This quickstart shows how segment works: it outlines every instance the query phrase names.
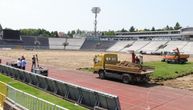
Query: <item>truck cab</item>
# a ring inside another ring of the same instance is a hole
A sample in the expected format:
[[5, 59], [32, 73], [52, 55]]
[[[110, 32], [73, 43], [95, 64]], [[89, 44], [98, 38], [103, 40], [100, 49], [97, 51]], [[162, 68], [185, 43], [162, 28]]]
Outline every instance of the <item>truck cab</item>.
[[98, 54], [97, 56], [96, 54], [93, 60], [94, 60], [94, 73], [96, 73], [101, 70], [104, 70], [105, 68], [105, 64], [116, 64], [120, 61], [118, 61], [118, 57], [117, 54]]

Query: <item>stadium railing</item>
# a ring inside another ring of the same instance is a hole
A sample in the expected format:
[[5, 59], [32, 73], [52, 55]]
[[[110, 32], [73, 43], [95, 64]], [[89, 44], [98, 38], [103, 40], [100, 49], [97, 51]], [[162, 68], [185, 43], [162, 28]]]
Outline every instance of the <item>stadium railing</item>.
[[113, 95], [98, 91], [80, 86], [76, 85], [66, 82], [58, 80], [44, 76], [26, 71], [22, 70], [6, 65], [1, 64], [0, 67], [0, 73], [2, 73], [6, 75], [14, 78], [27, 84], [32, 85], [44, 90], [52, 93], [56, 95], [62, 96], [64, 98], [68, 100], [74, 101], [74, 102], [88, 107], [92, 109], [97, 106], [98, 107], [99, 107], [110, 110], [121, 110], [121, 109], [118, 96]]
[[3, 108], [4, 101], [7, 94], [7, 87], [5, 83], [1, 82], [0, 83], [0, 110]]
[[54, 104], [47, 101], [34, 96], [27, 93], [21, 91], [10, 86], [8, 86], [8, 98], [10, 101], [15, 103], [23, 107], [24, 108], [31, 110], [68, 110], [64, 108]]
[[4, 105], [5, 96], [4, 95], [0, 93], [0, 110], [3, 110], [3, 103]]
[[3, 103], [4, 105], [5, 100], [7, 100], [12, 103], [18, 107], [23, 109], [26, 110], [69, 110], [67, 109], [62, 107], [55, 104], [54, 104], [42, 99], [29, 94], [21, 91], [6, 84], [0, 81], [0, 108], [3, 108]]

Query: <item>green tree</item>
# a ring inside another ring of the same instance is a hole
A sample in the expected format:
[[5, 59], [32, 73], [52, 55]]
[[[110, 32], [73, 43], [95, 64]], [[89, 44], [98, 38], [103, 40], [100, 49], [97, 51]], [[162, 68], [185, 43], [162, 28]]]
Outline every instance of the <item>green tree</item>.
[[146, 28], [142, 31], [150, 31], [150, 29], [146, 29]]
[[118, 32], [129, 32], [123, 28]]
[[164, 30], [170, 30], [170, 27], [167, 25]]
[[72, 38], [73, 38], [74, 34], [76, 34], [76, 31], [74, 30], [70, 31], [68, 31], [67, 35]]
[[111, 36], [115, 35], [115, 32], [113, 30], [109, 30], [104, 32], [103, 31], [103, 35]]
[[174, 30], [174, 28], [173, 27], [169, 27], [169, 30]]
[[79, 29], [77, 29], [75, 33], [77, 34], [81, 34], [83, 32]]
[[182, 28], [179, 23], [178, 21], [174, 27], [174, 30], [178, 30]]
[[129, 32], [135, 32], [135, 30], [134, 26], [131, 26], [129, 30]]
[[56, 32], [50, 32], [44, 29], [20, 29], [20, 31], [21, 35], [30, 36], [38, 36], [51, 37], [57, 37], [57, 36]]
[[151, 31], [155, 31], [155, 27], [152, 27]]

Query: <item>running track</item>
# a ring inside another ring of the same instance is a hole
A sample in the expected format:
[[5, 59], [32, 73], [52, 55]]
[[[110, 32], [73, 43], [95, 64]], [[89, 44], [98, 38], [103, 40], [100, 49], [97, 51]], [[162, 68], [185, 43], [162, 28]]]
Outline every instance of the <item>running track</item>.
[[[74, 70], [66, 70], [62, 68], [58, 68], [50, 65], [46, 65], [46, 66], [49, 70], [49, 77], [51, 77], [60, 80], [72, 83], [89, 88], [96, 90], [102, 91], [108, 93], [119, 96], [121, 107], [122, 110], [193, 110], [193, 92], [186, 90], [171, 88], [170, 87], [158, 86], [153, 85], [148, 87], [144, 86], [140, 86], [134, 85], [124, 84], [116, 81], [104, 80], [98, 79], [98, 75]], [[3, 63], [11, 59], [5, 58], [4, 60], [3, 58]], [[27, 69], [30, 70], [30, 65], [28, 65]]]

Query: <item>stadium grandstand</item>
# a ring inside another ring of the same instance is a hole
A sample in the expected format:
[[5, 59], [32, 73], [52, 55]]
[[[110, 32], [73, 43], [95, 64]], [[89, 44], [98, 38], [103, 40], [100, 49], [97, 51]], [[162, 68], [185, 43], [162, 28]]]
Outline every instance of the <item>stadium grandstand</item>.
[[188, 28], [183, 28], [179, 30], [175, 30], [161, 31], [153, 31], [137, 32], [117, 32], [116, 31], [115, 36], [111, 37], [107, 36], [100, 37], [103, 39], [114, 40], [192, 40], [193, 42], [193, 27], [186, 27]]
[[150, 54], [153, 53], [161, 53], [167, 51], [171, 51], [175, 48], [179, 48], [182, 52], [186, 53], [193, 54], [192, 48], [191, 50], [193, 43], [193, 27], [189, 27], [180, 29], [180, 30], [158, 31], [136, 32], [116, 32], [114, 36], [100, 36], [96, 38], [91, 36], [88, 37], [86, 36], [82, 38], [51, 38], [35, 36], [20, 36], [20, 33], [16, 30], [8, 30], [2, 29], [1, 25], [0, 28], [0, 48], [21, 48], [28, 49], [28, 48], [32, 49], [36, 48], [41, 49], [57, 49], [78, 50], [88, 50], [107, 51], [124, 52], [128, 52], [131, 50], [133, 50], [137, 52], [141, 52]]

